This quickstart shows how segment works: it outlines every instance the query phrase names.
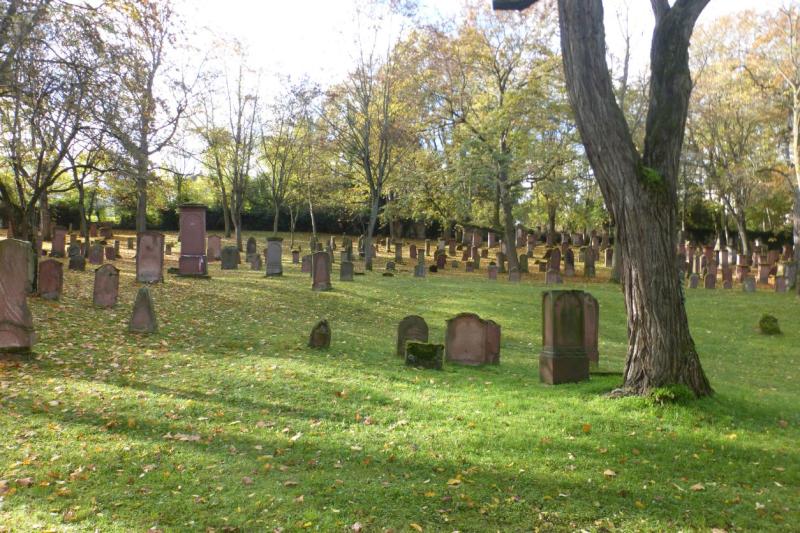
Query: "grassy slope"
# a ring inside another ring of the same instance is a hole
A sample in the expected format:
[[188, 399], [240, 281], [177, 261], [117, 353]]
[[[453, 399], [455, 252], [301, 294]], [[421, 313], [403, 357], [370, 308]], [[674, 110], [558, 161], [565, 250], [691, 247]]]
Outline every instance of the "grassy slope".
[[[366, 530], [422, 528], [433, 531], [613, 529], [636, 530], [708, 529], [749, 530], [791, 529], [800, 523], [800, 386], [800, 303], [794, 295], [694, 290], [687, 295], [694, 336], [717, 396], [687, 406], [653, 407], [638, 399], [608, 400], [602, 395], [620, 383], [618, 375], [594, 377], [590, 383], [550, 387], [538, 383], [537, 360], [541, 335], [540, 279], [514, 284], [487, 281], [484, 274], [434, 274], [423, 280], [412, 278], [409, 264], [394, 279], [372, 274], [341, 284], [335, 267], [332, 293], [312, 293], [309, 278], [287, 262], [280, 280], [249, 271], [222, 272], [212, 264], [210, 281], [174, 278], [153, 289], [161, 332], [151, 337], [130, 336], [125, 329], [135, 291], [132, 261], [125, 251], [119, 306], [110, 312], [91, 308], [91, 273], [66, 273], [65, 294], [60, 303], [30, 300], [40, 338], [36, 362], [0, 366], [0, 481], [0, 525], [9, 529], [140, 531], [153, 527], [165, 531], [233, 527], [243, 530], [342, 530], [359, 521]], [[446, 367], [444, 372], [409, 370], [393, 355], [397, 322], [408, 314], [422, 314], [431, 328], [431, 340], [442, 342], [446, 318], [467, 310], [502, 324], [501, 366], [483, 368]], [[575, 283], [567, 286], [589, 289], [601, 303], [601, 368], [620, 371], [624, 360], [625, 330], [623, 302], [617, 286]], [[334, 341], [329, 352], [314, 352], [305, 347], [310, 327], [322, 316], [331, 320]], [[778, 316], [785, 334], [772, 339], [754, 331], [763, 311]]]

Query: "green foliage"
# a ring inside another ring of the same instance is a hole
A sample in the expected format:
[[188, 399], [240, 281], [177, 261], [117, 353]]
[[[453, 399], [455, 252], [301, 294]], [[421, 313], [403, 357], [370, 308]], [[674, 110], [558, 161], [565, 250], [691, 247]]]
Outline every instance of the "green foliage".
[[666, 184], [664, 178], [657, 170], [641, 164], [639, 175], [641, 181], [645, 188], [652, 192], [664, 192], [666, 189]]
[[781, 332], [777, 318], [769, 314], [763, 314], [759, 321], [759, 329], [762, 334], [769, 335], [776, 335], [781, 334]]
[[695, 399], [693, 392], [687, 387], [683, 385], [673, 385], [671, 386], [654, 388], [650, 390], [646, 398], [647, 402], [651, 405], [658, 406], [663, 406], [669, 404], [685, 404]]

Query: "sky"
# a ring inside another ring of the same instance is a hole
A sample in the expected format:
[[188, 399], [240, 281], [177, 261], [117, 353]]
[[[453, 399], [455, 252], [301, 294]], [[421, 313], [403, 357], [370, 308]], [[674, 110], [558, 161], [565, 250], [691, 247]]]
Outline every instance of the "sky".
[[[360, 0], [184, 0], [178, 7], [194, 46], [201, 51], [211, 50], [218, 39], [237, 38], [249, 51], [249, 62], [253, 68], [262, 71], [266, 81], [288, 76], [295, 79], [305, 77], [324, 85], [342, 78], [353, 63], [354, 37], [368, 21], [360, 20], [355, 12]], [[646, 68], [653, 18], [649, 0], [605, 0], [606, 35], [610, 52], [621, 56], [622, 38], [617, 16], [628, 4], [631, 23], [636, 25], [633, 64], [636, 69]], [[773, 10], [784, 4], [788, 0], [711, 0], [700, 19], [701, 24], [712, 21], [718, 17], [746, 9]], [[464, 0], [418, 0], [423, 17], [434, 19], [438, 17], [456, 15], [461, 12]]]

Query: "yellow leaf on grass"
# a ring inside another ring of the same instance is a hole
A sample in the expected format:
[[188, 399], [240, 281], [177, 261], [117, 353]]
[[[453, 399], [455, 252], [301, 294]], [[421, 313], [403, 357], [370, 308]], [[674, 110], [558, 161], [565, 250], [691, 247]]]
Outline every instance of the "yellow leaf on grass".
[[610, 469], [606, 469], [603, 473], [604, 476], [609, 478], [618, 476], [616, 475], [618, 474], [614, 471]]
[[582, 426], [582, 432], [588, 434], [591, 430], [591, 424], [585, 423]]
[[644, 503], [639, 500], [636, 500], [634, 504], [638, 509], [643, 509], [646, 507]]
[[690, 488], [690, 490], [697, 492], [697, 491], [701, 491], [705, 490], [705, 486], [701, 483], [699, 483], [692, 485]]
[[457, 486], [461, 484], [462, 483], [461, 479], [455, 478], [448, 480], [447, 484], [450, 486]]
[[422, 526], [416, 523], [411, 523], [409, 527], [417, 531], [422, 532], [423, 530]]

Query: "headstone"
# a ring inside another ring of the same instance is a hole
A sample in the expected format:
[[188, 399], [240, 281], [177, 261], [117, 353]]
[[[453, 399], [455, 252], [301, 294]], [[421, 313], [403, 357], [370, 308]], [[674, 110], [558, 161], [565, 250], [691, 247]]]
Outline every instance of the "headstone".
[[499, 270], [497, 265], [493, 264], [490, 263], [487, 270], [488, 275], [488, 279], [493, 280], [497, 280], [498, 270]]
[[529, 259], [527, 255], [522, 253], [519, 257], [519, 272], [522, 273], [529, 273], [528, 259]]
[[425, 257], [430, 256], [431, 250], [430, 252], [431, 246], [431, 244], [429, 239], [426, 239], [425, 242]]
[[508, 277], [509, 282], [518, 282], [521, 280], [521, 276], [519, 270], [515, 267], [513, 267], [509, 270]]
[[610, 248], [610, 247], [605, 249], [605, 261], [604, 263], [606, 268], [611, 268], [613, 264], [613, 248]]
[[51, 246], [51, 251], [50, 255], [53, 257], [64, 257], [65, 255], [66, 238], [67, 232], [66, 228], [60, 227], [55, 227], [53, 231], [53, 236]]
[[120, 249], [120, 241], [115, 239], [114, 243], [115, 259], [119, 259], [121, 258]]
[[263, 266], [263, 262], [261, 256], [257, 253], [250, 256], [249, 263], [252, 271], [258, 271], [262, 270]]
[[713, 274], [709, 273], [705, 275], [704, 280], [704, 288], [707, 289], [715, 289], [716, 287], [716, 275], [711, 275]]
[[385, 266], [387, 272], [393, 272], [396, 270], [396, 266], [394, 262], [392, 261], [388, 261]]
[[584, 276], [587, 278], [594, 278], [596, 275], [596, 269], [595, 265], [596, 257], [596, 250], [592, 247], [585, 248], [584, 263]]
[[292, 263], [295, 264], [299, 264], [300, 262], [300, 251], [298, 250], [292, 250]]
[[136, 281], [142, 283], [153, 283], [163, 281], [164, 245], [164, 235], [155, 231], [145, 231], [137, 234], [136, 271]]
[[119, 285], [119, 271], [114, 265], [106, 264], [95, 270], [93, 294], [93, 304], [98, 307], [105, 308], [113, 307], [117, 304]]
[[586, 354], [584, 312], [585, 299], [583, 291], [574, 291], [559, 290], [544, 292], [542, 296], [542, 349], [539, 360], [540, 381], [550, 384], [557, 384], [589, 380], [589, 358]]
[[756, 282], [754, 276], [747, 275], [743, 278], [742, 283], [743, 291], [748, 293], [752, 293], [756, 291]]
[[31, 243], [14, 239], [0, 240], [0, 354], [17, 352], [24, 353], [29, 352], [36, 340], [32, 317], [27, 304], [27, 295], [29, 283], [30, 270], [33, 264]]
[[410, 259], [417, 259], [417, 248], [415, 244], [411, 244], [409, 247], [409, 255]]
[[688, 281], [689, 287], [690, 289], [694, 289], [698, 288], [700, 276], [696, 273], [692, 273], [689, 277], [689, 283]]
[[208, 261], [217, 261], [221, 259], [222, 240], [220, 236], [214, 235], [210, 235], [207, 239], [207, 255]]
[[462, 313], [447, 321], [445, 348], [447, 362], [448, 361], [469, 365], [478, 365], [499, 362], [499, 326], [492, 322], [481, 319], [478, 315], [470, 313]]
[[134, 242], [135, 242], [133, 237], [128, 237], [127, 240], [127, 246], [126, 246], [128, 250], [133, 250], [134, 248]]
[[267, 261], [266, 270], [266, 276], [282, 276], [282, 238], [272, 237], [267, 239], [266, 263]]
[[240, 262], [240, 252], [236, 246], [230, 245], [232, 246], [226, 246], [222, 249], [221, 258], [221, 270], [233, 270], [238, 269], [238, 265]]
[[129, 331], [135, 333], [155, 333], [158, 329], [153, 300], [150, 291], [148, 287], [141, 287], [138, 292], [135, 301], [129, 325]]
[[249, 261], [252, 256], [258, 254], [257, 249], [257, 243], [256, 238], [252, 236], [247, 239], [246, 245], [246, 260]]
[[354, 277], [354, 266], [352, 262], [348, 261], [342, 261], [340, 268], [340, 281], [353, 281]]
[[546, 272], [546, 276], [545, 281], [546, 285], [551, 285], [562, 284], [563, 282], [562, 278], [559, 272], [551, 269]]
[[775, 276], [775, 292], [780, 293], [784, 293], [788, 292], [788, 286], [787, 279], [783, 276]]
[[405, 365], [410, 366], [427, 369], [442, 370], [444, 358], [444, 346], [440, 344], [431, 344], [413, 341], [408, 341], [405, 348]]
[[100, 234], [103, 239], [108, 240], [112, 239], [113, 237], [113, 229], [109, 226], [105, 225], [100, 228]]
[[302, 257], [301, 270], [302, 273], [309, 273], [309, 275], [312, 271], [312, 255], [306, 255]]
[[41, 298], [49, 300], [59, 300], [63, 287], [63, 267], [62, 263], [54, 259], [51, 259], [39, 262], [38, 283], [38, 291]]
[[497, 271], [500, 275], [506, 273], [506, 269], [505, 265], [506, 257], [503, 252], [497, 252], [496, 256], [497, 266]]
[[733, 288], [733, 284], [732, 280], [726, 279], [724, 279], [722, 285], [723, 289], [731, 289]]
[[397, 329], [396, 355], [400, 357], [405, 356], [405, 350], [407, 341], [411, 340], [426, 343], [428, 342], [429, 330], [428, 325], [422, 317], [415, 315], [410, 315], [401, 320]]
[[316, 291], [326, 291], [332, 289], [330, 278], [330, 255], [325, 252], [315, 252], [312, 257], [312, 268], [313, 272], [312, 289]]
[[[323, 319], [316, 324], [312, 329], [309, 339], [308, 346], [313, 349], [326, 349], [330, 347], [331, 337], [331, 330], [328, 321]], [[325, 252], [316, 252], [320, 254]]]
[[104, 250], [105, 252], [105, 256], [106, 260], [111, 261], [115, 260], [116, 258], [116, 251], [114, 247], [115, 246], [105, 246]]
[[98, 236], [98, 231], [97, 224], [93, 223], [89, 225], [89, 237], [92, 238], [97, 238]]
[[561, 252], [559, 248], [553, 248], [550, 252], [548, 267], [548, 271], [552, 270], [560, 274], [561, 268]]
[[446, 265], [446, 263], [447, 257], [445, 253], [437, 251], [436, 256], [436, 265], [438, 269], [444, 269]]
[[599, 364], [599, 302], [590, 294], [585, 292], [583, 295], [584, 319], [584, 347], [591, 366], [597, 367]]
[[564, 254], [564, 275], [567, 277], [573, 277], [575, 274], [575, 262], [574, 253], [571, 248], [567, 248]]
[[[181, 253], [179, 259], [179, 274], [185, 276], [208, 276], [208, 262], [206, 252], [206, 206], [197, 204], [185, 204], [180, 206], [179, 235], [181, 246]], [[237, 255], [237, 264], [240, 262]]]
[[68, 268], [69, 270], [78, 271], [85, 271], [86, 263], [86, 258], [82, 255], [74, 255], [69, 257]]
[[89, 249], [89, 263], [95, 265], [102, 265], [103, 263], [104, 249], [102, 245], [98, 243], [92, 245]]
[[489, 250], [488, 248], [484, 248], [480, 250], [480, 258], [488, 258], [488, 254]]

